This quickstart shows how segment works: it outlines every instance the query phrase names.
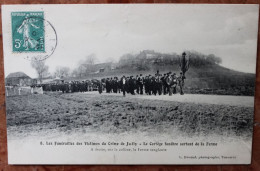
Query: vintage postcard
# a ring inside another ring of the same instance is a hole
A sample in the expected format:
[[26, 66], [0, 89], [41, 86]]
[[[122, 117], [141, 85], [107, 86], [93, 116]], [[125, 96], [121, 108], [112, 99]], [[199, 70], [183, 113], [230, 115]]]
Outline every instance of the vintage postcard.
[[14, 164], [251, 164], [255, 82], [259, 5], [204, 5], [146, 4], [96, 4], [94, 5], [2, 5], [3, 48], [4, 54], [6, 110], [8, 141], [8, 164]]

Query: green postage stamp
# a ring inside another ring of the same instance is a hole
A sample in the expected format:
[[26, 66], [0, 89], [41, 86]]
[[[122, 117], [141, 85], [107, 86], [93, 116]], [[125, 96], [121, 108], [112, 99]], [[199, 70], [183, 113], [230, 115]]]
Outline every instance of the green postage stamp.
[[11, 13], [12, 23], [12, 42], [13, 52], [45, 52], [45, 42], [44, 21], [44, 12], [31, 12], [27, 11], [29, 12], [13, 12]]

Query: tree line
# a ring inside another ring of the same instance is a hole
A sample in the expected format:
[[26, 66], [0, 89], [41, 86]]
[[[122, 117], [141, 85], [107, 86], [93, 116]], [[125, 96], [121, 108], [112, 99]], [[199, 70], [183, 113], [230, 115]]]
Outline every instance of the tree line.
[[[145, 50], [143, 51], [142, 51], [138, 54], [134, 54], [128, 53], [121, 56], [118, 63], [119, 68], [132, 67], [134, 67], [139, 70], [146, 70], [153, 65], [179, 65], [181, 56], [181, 54], [173, 53], [170, 54], [166, 53], [159, 53], [152, 50]], [[218, 64], [222, 63], [222, 59], [219, 57], [213, 54], [206, 55], [198, 52], [196, 51], [185, 51], [186, 54], [190, 61], [190, 65], [194, 67], [201, 67], [207, 65], [211, 65]]]
[[78, 67], [74, 69], [73, 70], [68, 67], [64, 66], [58, 66], [56, 67], [54, 72], [52, 73], [49, 72], [49, 66], [44, 62], [46, 61], [31, 61], [31, 66], [36, 70], [38, 78], [40, 82], [41, 83], [44, 78], [49, 78], [49, 77], [53, 78], [60, 77], [58, 78], [75, 77], [80, 77], [84, 76], [85, 73], [89, 72], [93, 72], [93, 67], [97, 59], [95, 54], [91, 54], [87, 56], [86, 57], [86, 58], [78, 62]]

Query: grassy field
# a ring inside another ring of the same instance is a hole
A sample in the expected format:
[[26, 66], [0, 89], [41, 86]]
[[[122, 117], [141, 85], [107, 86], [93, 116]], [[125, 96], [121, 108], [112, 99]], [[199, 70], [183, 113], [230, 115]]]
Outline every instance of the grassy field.
[[185, 103], [170, 101], [164, 101], [121, 97], [95, 94], [76, 93], [70, 94], [52, 93], [41, 95], [31, 95], [7, 97], [6, 101], [7, 107], [7, 116], [8, 132], [9, 136], [20, 137], [26, 137], [43, 133], [50, 134], [54, 131], [64, 133], [69, 133], [77, 130], [90, 132], [115, 134], [139, 131], [149, 133], [154, 135], [159, 134], [170, 134], [175, 130], [181, 133], [181, 136], [206, 136], [211, 134], [249, 138], [251, 137], [253, 121], [253, 107], [249, 107], [222, 105], [206, 104]]

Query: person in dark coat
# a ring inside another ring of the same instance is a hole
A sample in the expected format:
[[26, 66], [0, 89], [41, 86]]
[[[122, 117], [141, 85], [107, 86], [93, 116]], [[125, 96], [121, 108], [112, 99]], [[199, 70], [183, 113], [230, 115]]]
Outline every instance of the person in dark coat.
[[83, 81], [81, 82], [80, 83], [80, 92], [85, 92], [85, 82]]
[[84, 87], [86, 92], [89, 91], [88, 84], [88, 80], [86, 80], [84, 84]]
[[134, 80], [132, 75], [129, 80], [129, 90], [132, 95], [135, 95], [134, 88], [135, 90], [135, 85]]
[[106, 93], [110, 93], [110, 82], [108, 77], [106, 80]]
[[155, 77], [154, 75], [151, 79], [151, 84], [150, 84], [152, 92], [152, 94], [156, 95], [157, 89]]
[[69, 93], [69, 83], [67, 82], [65, 82], [64, 87], [64, 91], [67, 93]]
[[145, 94], [149, 95], [148, 94], [148, 76], [145, 76], [144, 82]]
[[98, 90], [101, 95], [103, 90], [103, 85], [101, 79], [100, 82], [98, 84]]
[[112, 85], [113, 83], [113, 92], [116, 93], [117, 93], [118, 89], [118, 84], [117, 77], [114, 77], [113, 81]]
[[65, 84], [63, 83], [61, 83], [57, 86], [59, 86], [59, 90], [62, 91], [63, 94], [65, 91]]
[[163, 92], [164, 96], [165, 95], [169, 92], [167, 92], [167, 86], [168, 88], [167, 84], [166, 79], [167, 81], [167, 74], [164, 74], [164, 76], [162, 78]]
[[138, 79], [138, 84], [140, 93], [142, 96], [143, 92], [144, 80], [144, 78], [142, 76], [142, 74], [140, 74], [140, 77]]
[[129, 82], [130, 78], [128, 77], [126, 77], [125, 89], [127, 93], [130, 93], [130, 86]]

